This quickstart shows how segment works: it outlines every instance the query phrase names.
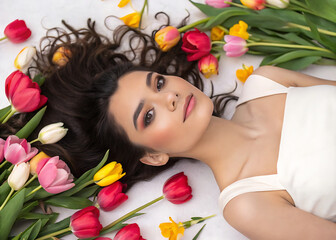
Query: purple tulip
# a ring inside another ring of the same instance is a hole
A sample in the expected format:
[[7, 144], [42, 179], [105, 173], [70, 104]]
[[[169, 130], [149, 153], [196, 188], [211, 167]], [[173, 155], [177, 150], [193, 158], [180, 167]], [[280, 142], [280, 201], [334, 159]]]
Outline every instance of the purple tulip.
[[235, 36], [229, 35], [223, 36], [226, 43], [223, 48], [226, 52], [226, 56], [231, 57], [238, 57], [244, 55], [248, 50], [248, 48], [246, 46], [247, 43], [246, 42], [243, 38]]
[[55, 194], [65, 191], [71, 188], [75, 185], [72, 181], [73, 181], [73, 176], [71, 173], [69, 168], [64, 161], [60, 160], [58, 156], [54, 156], [56, 157], [42, 159], [38, 164], [36, 171], [38, 175], [38, 179], [40, 184], [46, 191], [50, 193]]
[[224, 2], [228, 1], [226, 2], [232, 2], [232, 0], [206, 0], [205, 2], [206, 4], [215, 8], [225, 8], [230, 6], [230, 4]]
[[10, 162], [15, 165], [24, 162], [26, 162], [36, 155], [38, 151], [35, 147], [31, 148], [31, 145], [25, 140], [27, 139], [20, 139], [16, 136], [14, 135], [10, 135], [6, 140], [4, 147], [4, 156], [7, 161]]
[[0, 164], [3, 160], [4, 156], [4, 150], [5, 140], [4, 140], [0, 138]]

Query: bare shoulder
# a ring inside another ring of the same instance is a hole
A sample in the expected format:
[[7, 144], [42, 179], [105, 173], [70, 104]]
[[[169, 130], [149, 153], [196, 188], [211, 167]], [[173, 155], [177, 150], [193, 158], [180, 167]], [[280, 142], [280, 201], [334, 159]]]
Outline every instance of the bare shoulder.
[[224, 209], [223, 214], [228, 223], [250, 239], [332, 239], [336, 239], [336, 224], [313, 215], [312, 214], [301, 210], [292, 205], [291, 203], [281, 196], [281, 191], [277, 191], [271, 192], [267, 191], [265, 192], [258, 192], [246, 193], [238, 196], [231, 200]]

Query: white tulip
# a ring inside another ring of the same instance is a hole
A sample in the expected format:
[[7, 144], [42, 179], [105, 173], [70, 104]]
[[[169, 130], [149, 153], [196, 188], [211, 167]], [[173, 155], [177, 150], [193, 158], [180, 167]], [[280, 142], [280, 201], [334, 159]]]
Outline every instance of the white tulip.
[[8, 183], [11, 188], [15, 190], [18, 190], [22, 188], [27, 181], [29, 176], [30, 170], [30, 164], [28, 163], [22, 162], [22, 163], [15, 165], [11, 173], [8, 178]]
[[23, 48], [20, 52], [15, 59], [14, 64], [15, 68], [16, 68], [22, 71], [23, 70], [27, 67], [28, 67], [31, 62], [33, 58], [36, 54], [36, 48], [31, 46], [30, 46]]
[[50, 144], [55, 143], [62, 139], [67, 133], [68, 129], [67, 129], [63, 127], [64, 123], [60, 122], [52, 124], [51, 124], [44, 127], [40, 130], [38, 137], [38, 139], [41, 143], [46, 144]]
[[266, 0], [267, 4], [280, 8], [286, 8], [289, 4], [289, 0]]

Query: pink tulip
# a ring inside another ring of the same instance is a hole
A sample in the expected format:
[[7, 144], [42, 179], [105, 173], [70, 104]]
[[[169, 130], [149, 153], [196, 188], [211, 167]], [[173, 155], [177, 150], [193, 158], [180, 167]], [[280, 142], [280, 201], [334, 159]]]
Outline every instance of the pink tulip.
[[128, 199], [127, 195], [123, 193], [123, 188], [125, 188], [121, 182], [118, 181], [102, 189], [99, 193], [97, 197], [97, 200], [99, 207], [105, 211], [110, 211], [114, 209], [120, 205]]
[[189, 201], [192, 197], [192, 190], [190, 186], [188, 184], [188, 179], [186, 175], [182, 172], [179, 173], [174, 175], [167, 180], [164, 184], [163, 189], [163, 193], [166, 199], [171, 202], [175, 204], [180, 204]]
[[15, 43], [20, 43], [24, 41], [30, 37], [31, 36], [31, 32], [29, 28], [28, 29], [24, 20], [20, 20], [16, 19], [16, 20], [7, 25], [4, 31], [5, 36], [12, 42]]
[[50, 158], [45, 158], [38, 162], [36, 171], [38, 175], [38, 179], [40, 184], [46, 191], [50, 193], [55, 194], [65, 191], [71, 188], [75, 185], [72, 181], [73, 181], [73, 177], [71, 173], [69, 168], [64, 161], [60, 160], [58, 156]]
[[34, 111], [38, 109], [46, 103], [47, 97], [40, 95], [41, 91], [37, 83], [32, 81], [29, 77], [21, 72], [22, 71], [17, 70], [8, 76], [5, 83], [5, 92], [7, 97], [11, 103], [14, 108], [19, 112], [30, 112]]
[[230, 4], [224, 2], [228, 1], [226, 2], [232, 2], [232, 0], [206, 0], [205, 2], [206, 4], [215, 8], [225, 8], [230, 6]]
[[6, 140], [4, 146], [4, 156], [7, 161], [10, 162], [15, 165], [24, 162], [26, 162], [36, 155], [38, 153], [38, 149], [34, 148], [35, 147], [31, 148], [31, 145], [25, 140], [27, 139], [20, 139], [16, 136], [14, 135], [10, 135]]
[[194, 61], [199, 59], [204, 56], [209, 54], [211, 49], [211, 41], [210, 39], [205, 33], [201, 32], [197, 29], [194, 30], [196, 31], [189, 31], [184, 34], [182, 40], [182, 50], [186, 52], [188, 54], [187, 56], [187, 60], [190, 61]]
[[124, 227], [120, 230], [118, 231], [113, 240], [145, 240], [140, 234], [140, 230], [139, 226], [135, 223], [131, 224], [130, 224]]
[[0, 164], [3, 160], [4, 156], [4, 150], [5, 140], [4, 140], [0, 138]]
[[172, 26], [168, 26], [158, 31], [155, 35], [155, 40], [159, 46], [161, 50], [165, 52], [169, 50], [173, 47], [179, 42], [180, 38], [180, 34], [177, 28], [176, 28]]
[[248, 50], [248, 48], [246, 46], [246, 41], [242, 38], [235, 36], [229, 35], [223, 36], [226, 43], [223, 48], [224, 48], [224, 51], [226, 51], [226, 56], [231, 57], [238, 57], [244, 55]]
[[249, 8], [256, 10], [260, 10], [265, 8], [266, 0], [240, 0], [243, 5]]
[[99, 211], [96, 207], [92, 206], [90, 206], [78, 211], [70, 217], [70, 226], [75, 236], [81, 239], [85, 238], [89, 238], [99, 236], [100, 231], [102, 228], [102, 226], [99, 221], [99, 215], [100, 215]]

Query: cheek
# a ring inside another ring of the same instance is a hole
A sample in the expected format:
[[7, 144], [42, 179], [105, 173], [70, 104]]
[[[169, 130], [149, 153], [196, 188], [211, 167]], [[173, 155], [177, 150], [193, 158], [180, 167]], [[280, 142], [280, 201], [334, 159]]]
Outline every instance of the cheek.
[[166, 151], [176, 139], [177, 135], [177, 131], [176, 127], [173, 128], [168, 125], [160, 124], [161, 125], [155, 127], [155, 129], [153, 128], [151, 132], [148, 136], [149, 136], [147, 143], [150, 146], [155, 150], [157, 150]]

